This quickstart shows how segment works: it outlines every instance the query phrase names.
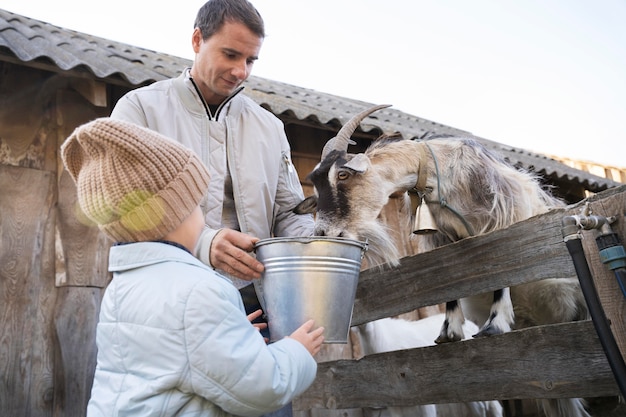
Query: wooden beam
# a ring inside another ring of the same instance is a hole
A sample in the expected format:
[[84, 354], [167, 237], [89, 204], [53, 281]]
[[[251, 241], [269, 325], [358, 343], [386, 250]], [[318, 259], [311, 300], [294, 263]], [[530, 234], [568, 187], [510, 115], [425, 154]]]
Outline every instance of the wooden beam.
[[437, 403], [451, 403], [472, 401], [535, 398], [560, 398], [610, 396], [620, 394], [591, 322], [584, 321], [530, 328], [501, 335], [435, 346], [371, 355], [359, 360], [343, 360], [321, 363], [314, 383], [305, 393], [294, 401], [294, 410], [305, 410], [313, 408], [342, 409], [364, 407], [404, 406]]
[[377, 319], [410, 311], [417, 308], [457, 299], [473, 294], [478, 294], [517, 284], [548, 278], [575, 277], [575, 270], [561, 235], [561, 220], [569, 211], [565, 209], [559, 209], [486, 235], [465, 239], [429, 252], [403, 258], [400, 265], [394, 268], [370, 269], [361, 273], [354, 307], [353, 326]]

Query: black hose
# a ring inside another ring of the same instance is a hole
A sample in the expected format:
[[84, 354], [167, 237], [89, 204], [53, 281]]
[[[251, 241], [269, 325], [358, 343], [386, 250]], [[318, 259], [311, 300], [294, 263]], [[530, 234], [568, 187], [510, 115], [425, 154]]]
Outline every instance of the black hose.
[[621, 289], [625, 297], [626, 295], [626, 268], [619, 268], [614, 271], [617, 282]]
[[585, 299], [596, 331], [618, 386], [623, 396], [626, 397], [626, 366], [620, 351], [615, 340], [608, 321], [606, 317], [598, 296], [584, 252], [582, 243], [579, 238], [575, 238], [566, 240], [566, 245], [574, 264], [577, 275], [580, 283], [581, 289]]

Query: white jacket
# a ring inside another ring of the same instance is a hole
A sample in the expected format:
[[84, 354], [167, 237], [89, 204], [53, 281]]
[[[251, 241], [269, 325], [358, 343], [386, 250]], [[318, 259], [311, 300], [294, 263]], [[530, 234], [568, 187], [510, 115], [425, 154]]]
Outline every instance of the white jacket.
[[110, 117], [132, 122], [147, 127], [175, 140], [192, 149], [199, 155], [209, 170], [211, 178], [207, 199], [201, 203], [207, 226], [201, 238], [195, 254], [209, 266], [209, 249], [213, 238], [221, 226], [224, 191], [224, 178], [229, 168], [232, 179], [234, 198], [241, 232], [263, 239], [275, 236], [307, 236], [313, 234], [313, 217], [309, 215], [297, 215], [291, 211], [304, 197], [297, 173], [291, 161], [291, 150], [281, 121], [271, 113], [237, 91], [222, 104], [216, 115], [208, 116], [202, 100], [195, 90], [187, 69], [177, 78], [160, 81], [131, 91], [119, 100]]
[[97, 331], [98, 357], [91, 398], [88, 405], [87, 417], [116, 416], [256, 416], [280, 408], [305, 390], [314, 381], [317, 364], [302, 344], [289, 338], [267, 345], [258, 331], [248, 322], [239, 293], [228, 279], [218, 274], [185, 251], [169, 244], [153, 242], [143, 242], [111, 247], [109, 269], [115, 276], [104, 294]]

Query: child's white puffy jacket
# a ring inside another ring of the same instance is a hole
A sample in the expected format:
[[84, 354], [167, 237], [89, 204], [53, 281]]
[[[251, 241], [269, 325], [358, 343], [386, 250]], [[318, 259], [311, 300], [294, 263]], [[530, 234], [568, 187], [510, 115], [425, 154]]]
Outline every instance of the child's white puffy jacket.
[[299, 342], [289, 338], [267, 345], [258, 331], [247, 320], [239, 292], [228, 279], [218, 274], [185, 251], [170, 244], [154, 242], [140, 242], [111, 247], [109, 269], [115, 274], [103, 298], [97, 332], [97, 367], [87, 413], [89, 417], [104, 416], [256, 416], [278, 409], [306, 390], [315, 378], [317, 366], [315, 360]]

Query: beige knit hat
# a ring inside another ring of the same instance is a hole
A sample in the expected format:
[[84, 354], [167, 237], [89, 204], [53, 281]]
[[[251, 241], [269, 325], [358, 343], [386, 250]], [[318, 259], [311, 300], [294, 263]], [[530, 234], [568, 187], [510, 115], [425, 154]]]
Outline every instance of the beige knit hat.
[[100, 118], [76, 128], [61, 147], [63, 163], [77, 185], [78, 201], [85, 215], [97, 224], [102, 231], [116, 242], [150, 241], [161, 238], [178, 227], [197, 206], [208, 189], [209, 172], [194, 152], [171, 140], [153, 131], [131, 123], [107, 118]]

